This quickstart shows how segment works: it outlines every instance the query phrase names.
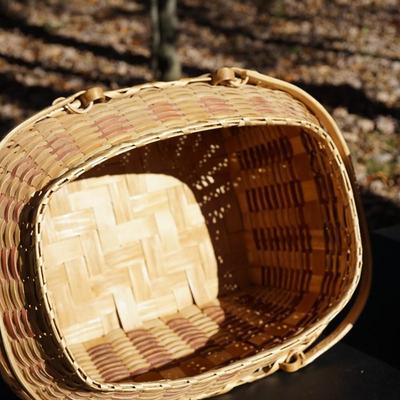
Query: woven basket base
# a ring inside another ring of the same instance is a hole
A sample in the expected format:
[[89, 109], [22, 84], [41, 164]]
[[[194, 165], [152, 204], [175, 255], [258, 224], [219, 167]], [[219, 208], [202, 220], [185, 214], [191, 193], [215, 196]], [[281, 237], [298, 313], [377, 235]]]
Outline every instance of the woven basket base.
[[166, 379], [174, 379], [192, 376], [220, 367], [267, 349], [286, 340], [299, 331], [297, 324], [311, 318], [298, 310], [299, 301], [304, 303], [310, 300], [303, 296], [270, 288], [251, 288], [222, 298], [214, 303], [202, 308], [192, 305], [174, 315], [149, 321], [141, 328], [126, 332], [121, 329], [117, 329], [98, 339], [71, 346], [77, 361], [94, 378], [107, 382], [132, 382]]

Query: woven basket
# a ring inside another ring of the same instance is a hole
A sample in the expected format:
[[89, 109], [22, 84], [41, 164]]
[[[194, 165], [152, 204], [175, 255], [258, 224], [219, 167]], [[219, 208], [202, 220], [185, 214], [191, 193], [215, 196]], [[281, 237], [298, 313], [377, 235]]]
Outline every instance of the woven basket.
[[[260, 378], [279, 370], [294, 371], [315, 359], [348, 332], [365, 303], [370, 283], [369, 249], [348, 150], [336, 125], [321, 105], [297, 87], [252, 71], [235, 68], [222, 68], [213, 74], [169, 83], [154, 83], [106, 93], [96, 87], [59, 100], [15, 129], [0, 143], [1, 265], [0, 318], [2, 376], [22, 399], [199, 399], [228, 391], [235, 386]], [[315, 345], [316, 339], [352, 297], [361, 277], [363, 258], [364, 264], [360, 290], [352, 308], [333, 333]]]

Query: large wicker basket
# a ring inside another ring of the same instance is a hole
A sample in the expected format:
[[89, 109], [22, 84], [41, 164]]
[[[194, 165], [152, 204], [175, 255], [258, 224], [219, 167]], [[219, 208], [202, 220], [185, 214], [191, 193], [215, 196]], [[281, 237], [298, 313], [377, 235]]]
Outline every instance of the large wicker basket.
[[[349, 152], [336, 125], [319, 103], [293, 85], [251, 71], [224, 67], [213, 74], [169, 83], [154, 83], [106, 93], [97, 87], [56, 102], [15, 129], [0, 144], [1, 257], [0, 318], [2, 376], [22, 399], [199, 399], [227, 391], [236, 386], [260, 378], [279, 370], [294, 371], [315, 359], [348, 331], [363, 307], [370, 286], [368, 244], [354, 181]], [[316, 339], [351, 298], [360, 280], [363, 260], [365, 273], [353, 307], [334, 332], [315, 345]]]

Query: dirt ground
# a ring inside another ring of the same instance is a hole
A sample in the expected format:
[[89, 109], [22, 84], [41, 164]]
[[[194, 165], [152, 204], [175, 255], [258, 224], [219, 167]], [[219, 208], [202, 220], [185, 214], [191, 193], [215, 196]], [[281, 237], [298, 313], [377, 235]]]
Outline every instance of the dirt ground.
[[[224, 65], [235, 65], [249, 68], [293, 82], [308, 91], [324, 104], [333, 115], [343, 131], [352, 152], [358, 179], [363, 192], [363, 199], [371, 229], [400, 223], [400, 10], [397, 0], [322, 1], [318, 0], [216, 0], [210, 1], [178, 0], [180, 22], [179, 51], [185, 75], [196, 75]], [[20, 121], [49, 104], [55, 98], [97, 84], [110, 88], [127, 86], [153, 79], [150, 67], [150, 23], [145, 1], [101, 0], [70, 0], [14, 1], [0, 0], [0, 136], [4, 134]]]

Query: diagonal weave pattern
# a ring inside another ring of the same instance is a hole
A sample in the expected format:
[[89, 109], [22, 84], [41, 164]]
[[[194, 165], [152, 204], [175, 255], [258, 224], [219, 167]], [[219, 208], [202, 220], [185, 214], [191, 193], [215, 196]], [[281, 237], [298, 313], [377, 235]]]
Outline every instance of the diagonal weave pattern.
[[51, 198], [44, 220], [45, 229], [43, 233], [43, 256], [46, 267], [47, 282], [51, 291], [52, 300], [56, 306], [57, 317], [69, 345], [90, 340], [107, 334], [120, 326], [126, 331], [139, 327], [146, 321], [174, 313], [194, 303], [201, 306], [216, 299], [218, 290], [217, 265], [211, 242], [200, 208], [189, 187], [172, 177], [159, 174], [131, 174], [107, 176], [76, 181], [65, 186]]

